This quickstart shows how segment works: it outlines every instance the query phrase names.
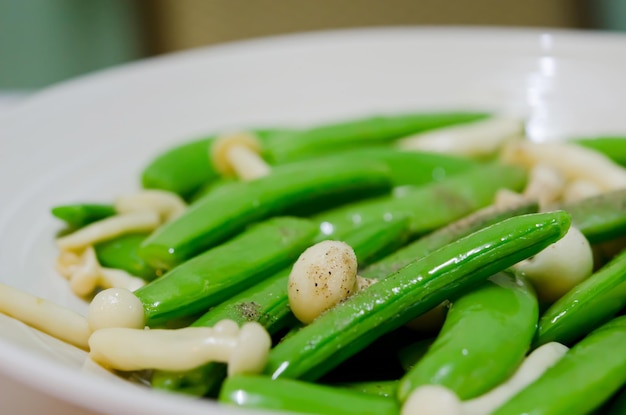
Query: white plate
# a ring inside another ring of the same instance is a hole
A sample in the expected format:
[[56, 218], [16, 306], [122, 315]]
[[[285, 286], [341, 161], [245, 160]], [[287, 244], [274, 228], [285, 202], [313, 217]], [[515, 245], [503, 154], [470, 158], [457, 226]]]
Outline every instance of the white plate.
[[[53, 270], [55, 252], [53, 238], [60, 225], [49, 216], [51, 205], [79, 201], [105, 201], [138, 188], [138, 171], [159, 151], [177, 142], [220, 129], [265, 125], [304, 124], [368, 114], [406, 110], [485, 109], [525, 116], [529, 133], [534, 140], [560, 139], [571, 136], [626, 132], [626, 79], [626, 37], [615, 35], [560, 31], [448, 28], [399, 28], [338, 31], [260, 40], [186, 52], [125, 66], [66, 83], [40, 93], [0, 120], [0, 280], [84, 313], [86, 304], [72, 296], [65, 283]], [[84, 364], [84, 353], [56, 342], [7, 318], [0, 318], [0, 373], [65, 402], [110, 414], [212, 414], [224, 411], [211, 402], [191, 400], [137, 388]]]

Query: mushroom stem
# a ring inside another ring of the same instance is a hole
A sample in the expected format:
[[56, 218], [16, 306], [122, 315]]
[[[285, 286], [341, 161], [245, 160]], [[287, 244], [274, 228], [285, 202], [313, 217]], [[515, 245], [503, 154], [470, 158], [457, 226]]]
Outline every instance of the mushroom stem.
[[41, 298], [32, 295], [15, 288], [0, 283], [0, 312], [16, 319], [56, 338], [84, 349], [88, 348], [88, 341], [91, 331], [87, 322], [86, 318], [68, 309]]
[[262, 326], [255, 322], [247, 323], [237, 330], [233, 330], [231, 322], [220, 322], [214, 328], [202, 327], [190, 327], [172, 330], [158, 329], [106, 328], [95, 331], [89, 339], [90, 357], [95, 361], [108, 368], [126, 371], [152, 369], [179, 371], [192, 369], [208, 362], [219, 362], [228, 363], [228, 374], [257, 373], [263, 369], [271, 346], [271, 338]]
[[486, 393], [476, 398], [466, 401], [462, 403], [464, 415], [480, 415], [489, 414], [531, 383], [538, 379], [545, 371], [561, 359], [569, 349], [565, 346], [556, 342], [551, 342], [541, 346], [528, 355], [510, 379]]
[[57, 260], [57, 268], [63, 276], [69, 280], [71, 290], [78, 296], [85, 297], [91, 294], [98, 288], [124, 288], [133, 291], [145, 285], [145, 281], [138, 277], [133, 276], [122, 270], [107, 268], [101, 266], [98, 260], [93, 246], [87, 246], [82, 253], [78, 254], [66, 251], [61, 253]]
[[252, 180], [266, 175], [271, 171], [271, 167], [260, 156], [261, 150], [261, 146], [257, 138], [253, 134], [242, 132], [237, 133], [225, 134], [217, 138], [211, 147], [210, 152], [211, 161], [218, 172], [225, 176], [235, 176], [243, 180]]
[[428, 151], [470, 156], [483, 156], [493, 154], [502, 146], [504, 142], [513, 138], [520, 137], [523, 133], [523, 123], [517, 119], [502, 117], [495, 117], [466, 124], [437, 129], [407, 137], [399, 140], [396, 145], [401, 149], [413, 151]]
[[70, 234], [57, 239], [57, 246], [63, 250], [68, 250], [79, 251], [90, 245], [127, 233], [152, 231], [159, 226], [161, 222], [159, 214], [151, 211], [138, 211], [114, 216], [92, 223]]
[[612, 190], [626, 187], [626, 169], [617, 164], [607, 157], [596, 151], [573, 144], [552, 142], [537, 143], [529, 141], [516, 141], [505, 147], [502, 153], [502, 160], [509, 163], [520, 165], [527, 168], [531, 168], [540, 163], [550, 166], [557, 171], [568, 181], [581, 179], [593, 182], [603, 190]]
[[270, 166], [255, 152], [245, 146], [238, 145], [230, 148], [227, 155], [228, 159], [239, 178], [245, 181], [252, 180], [261, 177], [266, 176], [271, 170]]
[[158, 213], [162, 222], [167, 222], [174, 219], [185, 211], [187, 206], [183, 199], [175, 193], [162, 190], [151, 189], [153, 190], [144, 190], [135, 194], [119, 197], [115, 202], [115, 209], [117, 213], [122, 214], [145, 211], [152, 211]]

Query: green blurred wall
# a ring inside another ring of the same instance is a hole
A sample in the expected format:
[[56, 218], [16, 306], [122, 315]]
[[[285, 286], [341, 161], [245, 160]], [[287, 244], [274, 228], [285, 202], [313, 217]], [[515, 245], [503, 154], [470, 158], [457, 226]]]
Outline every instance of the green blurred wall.
[[14, 90], [35, 89], [85, 73], [131, 60], [142, 56], [142, 46], [140, 20], [136, 2], [125, 0], [0, 0], [0, 90]]

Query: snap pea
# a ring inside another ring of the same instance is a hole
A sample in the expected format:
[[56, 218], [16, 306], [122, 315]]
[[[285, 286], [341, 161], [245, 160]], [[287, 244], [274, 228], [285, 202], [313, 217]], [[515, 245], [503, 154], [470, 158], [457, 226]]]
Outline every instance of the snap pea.
[[520, 278], [504, 272], [495, 275], [475, 289], [459, 297], [449, 308], [443, 327], [428, 351], [402, 379], [398, 389], [398, 398], [403, 402], [416, 387], [432, 384], [441, 385], [453, 391], [462, 400], [470, 399], [488, 391], [509, 377], [523, 359], [530, 346], [536, 328], [538, 316], [538, 303], [532, 287]]
[[383, 196], [342, 206], [319, 214], [313, 218], [321, 224], [321, 230], [330, 237], [336, 232], [341, 232], [371, 221], [386, 220], [398, 216], [410, 218], [410, 226], [412, 234], [422, 234], [440, 227], [491, 203], [496, 192], [503, 187], [519, 191], [526, 183], [526, 172], [520, 168], [494, 163], [476, 166], [461, 175], [456, 175], [439, 182], [412, 188], [405, 188], [402, 193], [390, 196]]
[[150, 265], [156, 268], [169, 269], [239, 232], [247, 225], [270, 216], [283, 213], [287, 210], [323, 202], [342, 200], [369, 192], [388, 189], [390, 185], [388, 169], [384, 165], [377, 163], [354, 163], [344, 160], [317, 159], [274, 168], [269, 175], [249, 182], [240, 182], [208, 194], [189, 207], [185, 213], [158, 229], [143, 242], [139, 255]]
[[418, 340], [400, 349], [397, 354], [400, 363], [404, 371], [407, 372], [424, 356], [434, 341], [436, 337], [430, 337]]
[[[308, 129], [252, 129], [252, 133], [260, 139], [263, 149], [263, 156], [272, 164], [280, 164], [331, 153], [344, 149], [384, 143], [402, 136], [430, 129], [479, 120], [488, 117], [487, 113], [469, 112], [445, 112], [443, 113], [423, 113], [368, 117], [313, 127]], [[172, 191], [187, 199], [210, 181], [219, 177], [209, 159], [209, 149], [216, 136], [205, 138], [182, 144], [161, 153], [144, 168], [141, 175], [142, 185], [146, 188], [154, 188]]]
[[561, 205], [560, 208], [569, 212], [572, 217], [572, 224], [579, 229], [591, 243], [597, 243], [623, 236], [626, 231], [626, 189], [621, 189], [604, 193], [599, 195], [586, 198], [582, 200]]
[[368, 117], [315, 127], [293, 133], [274, 134], [266, 138], [264, 156], [272, 163], [281, 163], [320, 155], [325, 153], [338, 151], [349, 148], [384, 144], [404, 136], [433, 129], [480, 120], [489, 117], [488, 113], [472, 112], [442, 112], [440, 113], [414, 113]]
[[360, 160], [366, 162], [374, 160], [384, 162], [389, 168], [393, 186], [420, 185], [443, 180], [454, 175], [464, 172], [478, 165], [476, 161], [466, 158], [444, 154], [421, 152], [405, 151], [390, 147], [362, 147], [343, 151], [338, 151], [327, 157], [342, 159]]
[[93, 245], [99, 262], [102, 266], [119, 269], [126, 271], [132, 275], [137, 276], [149, 281], [157, 277], [157, 272], [138, 256], [139, 247], [148, 234], [125, 234], [110, 240], [104, 241]]
[[384, 381], [375, 381], [357, 382], [335, 385], [363, 393], [378, 396], [395, 399], [399, 380], [386, 380]]
[[204, 311], [283, 268], [296, 259], [304, 249], [310, 245], [316, 231], [313, 223], [305, 219], [286, 217], [276, 217], [253, 226], [238, 236], [188, 261], [134, 292], [143, 304], [147, 324], [153, 326], [178, 318]]
[[[202, 327], [211, 327], [223, 319], [230, 319], [240, 324], [251, 321], [258, 321], [272, 334], [290, 324], [296, 324], [288, 305], [288, 281], [291, 266], [241, 292], [214, 307], [194, 322], [191, 326]], [[341, 239], [354, 249], [359, 264], [365, 265], [401, 244], [407, 239], [407, 219], [397, 219], [389, 222], [376, 222], [350, 232]], [[223, 364], [210, 363], [190, 371], [176, 372], [155, 371], [152, 376], [151, 383], [156, 389], [173, 390], [192, 395], [202, 396], [215, 389], [226, 375]]]
[[508, 218], [524, 214], [538, 212], [538, 204], [533, 201], [525, 201], [517, 205], [510, 207], [497, 207], [492, 205], [473, 213], [432, 232], [403, 247], [391, 254], [367, 267], [361, 272], [361, 276], [367, 278], [382, 278], [398, 270], [416, 259], [426, 255], [435, 250], [462, 237], [466, 236], [478, 230]]
[[56, 217], [66, 223], [69, 228], [74, 229], [80, 228], [91, 223], [113, 215], [116, 213], [115, 209], [112, 205], [104, 204], [83, 203], [77, 204], [56, 206], [51, 209], [51, 213]]
[[580, 283], [550, 306], [541, 316], [535, 341], [535, 347], [551, 341], [556, 341], [566, 344], [570, 344], [579, 339], [591, 330], [612, 318], [626, 305], [626, 251], [623, 251], [587, 279]]
[[490, 226], [445, 246], [425, 257], [419, 259], [366, 289], [357, 293], [320, 316], [312, 323], [282, 341], [270, 352], [265, 372], [275, 378], [287, 377], [291, 378], [316, 379], [350, 356], [363, 349], [381, 335], [395, 329], [447, 299], [452, 299], [496, 273], [538, 252], [564, 235], [570, 224], [570, 215], [561, 211], [517, 216]]
[[399, 414], [399, 405], [395, 400], [340, 388], [287, 379], [273, 380], [269, 377], [240, 375], [227, 378], [219, 394], [219, 401], [226, 404], [235, 405], [239, 407], [285, 411], [295, 411], [302, 413], [324, 415], [395, 415]]
[[626, 388], [622, 387], [622, 388], [611, 400], [611, 401], [599, 408], [594, 414], [605, 415], [626, 415]]
[[[151, 189], [159, 189], [173, 192], [188, 200], [202, 187], [219, 176], [210, 161], [209, 153], [211, 144], [218, 137], [213, 135], [207, 137], [180, 144], [161, 153], [148, 163], [141, 172], [141, 183], [144, 188]], [[276, 130], [254, 130], [255, 135], [262, 140], [268, 135], [279, 132]]]
[[606, 136], [604, 137], [594, 137], [578, 138], [571, 141], [577, 144], [592, 149], [601, 153], [608, 157], [617, 163], [622, 165], [626, 165], [626, 137], [622, 136]]
[[539, 378], [495, 411], [492, 415], [534, 414], [532, 415], [566, 414], [571, 415], [586, 414], [601, 404], [626, 383], [626, 355], [623, 351], [623, 346], [626, 342], [626, 315], [610, 321], [592, 332], [569, 350], [562, 359], [549, 369]]

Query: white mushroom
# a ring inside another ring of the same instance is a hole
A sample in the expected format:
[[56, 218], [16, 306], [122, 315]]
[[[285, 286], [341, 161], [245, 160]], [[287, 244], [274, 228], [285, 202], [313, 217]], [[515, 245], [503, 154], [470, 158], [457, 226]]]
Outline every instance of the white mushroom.
[[598, 195], [602, 193], [602, 189], [595, 183], [588, 180], [578, 179], [572, 181], [566, 185], [563, 191], [562, 202], [568, 203], [578, 201], [590, 197]]
[[625, 169], [597, 151], [570, 143], [560, 142], [546, 142], [540, 143], [528, 141], [510, 142], [504, 149], [501, 155], [502, 161], [530, 168], [540, 163], [548, 165], [555, 169], [568, 181], [581, 179], [591, 181], [600, 187], [603, 191], [626, 188], [626, 169]]
[[65, 251], [70, 250], [75, 251], [79, 251], [93, 244], [116, 237], [123, 234], [137, 232], [145, 232], [154, 230], [160, 225], [161, 221], [158, 213], [151, 211], [138, 211], [130, 213], [112, 216], [90, 224], [70, 234], [57, 239], [57, 244], [60, 249]]
[[261, 146], [257, 138], [250, 133], [240, 132], [239, 133], [225, 134], [217, 138], [213, 143], [210, 150], [210, 157], [214, 166], [219, 173], [225, 176], [236, 176], [243, 180], [250, 180], [267, 175], [271, 169], [269, 165], [260, 157]]
[[441, 128], [421, 133], [398, 140], [396, 144], [400, 149], [415, 151], [428, 151], [469, 156], [482, 156], [494, 154], [506, 141], [519, 137], [523, 134], [524, 126], [521, 120], [507, 117], [495, 117], [464, 124]]
[[514, 268], [529, 280], [535, 288], [540, 299], [547, 302], [553, 302], [571, 289], [576, 285], [590, 276], [593, 270], [593, 253], [589, 242], [579, 230], [572, 226], [563, 238], [552, 244], [536, 255], [515, 265]]
[[121, 288], [110, 288], [100, 292], [94, 297], [89, 306], [87, 320], [92, 331], [95, 331], [106, 328], [131, 328], [140, 329], [145, 327], [145, 315], [143, 305], [139, 299], [129, 290]]
[[115, 209], [118, 214], [122, 214], [145, 211], [151, 211], [159, 214], [161, 222], [167, 222], [173, 220], [185, 211], [187, 206], [184, 200], [178, 195], [172, 192], [156, 190], [144, 190], [135, 194], [119, 197], [114, 204]]
[[464, 415], [460, 400], [454, 392], [443, 386], [437, 385], [425, 385], [417, 388], [412, 392], [404, 403], [401, 410], [401, 415]]
[[529, 180], [524, 190], [523, 195], [530, 200], [537, 200], [541, 209], [546, 210], [548, 206], [558, 201], [561, 197], [563, 189], [565, 185], [565, 179], [557, 170], [548, 165], [542, 163], [538, 163], [532, 167], [529, 173]]
[[556, 342], [551, 342], [540, 346], [527, 356], [515, 373], [505, 382], [485, 394], [462, 403], [464, 415], [483, 415], [491, 413], [527, 386], [536, 380], [549, 368], [555, 365], [568, 351], [568, 347]]
[[0, 283], [0, 312], [61, 340], [84, 349], [88, 348], [88, 341], [91, 331], [86, 319], [77, 313], [46, 300], [32, 295], [15, 288]]
[[549, 368], [555, 365], [568, 351], [567, 347], [559, 343], [553, 342], [541, 346], [528, 355], [512, 376], [506, 381], [490, 391], [478, 397], [462, 402], [452, 390], [440, 385], [427, 385], [416, 388], [408, 397], [401, 410], [401, 415], [488, 415], [528, 385], [536, 380]]
[[352, 248], [344, 242], [336, 241], [324, 241], [310, 247], [303, 252], [295, 263], [289, 277], [288, 294], [290, 307], [295, 316], [303, 323], [308, 324], [325, 311], [331, 308], [355, 292], [358, 288], [357, 275], [357, 261], [356, 256]]
[[98, 288], [125, 288], [133, 291], [145, 285], [145, 281], [138, 277], [133, 276], [122, 270], [106, 268], [101, 266], [98, 261], [95, 250], [92, 246], [87, 246], [80, 255], [72, 252], [62, 252], [57, 261], [57, 268], [69, 281], [71, 290], [78, 296], [85, 297], [93, 293]]
[[497, 191], [495, 195], [493, 205], [499, 208], [506, 208], [520, 205], [528, 200], [524, 195], [511, 190], [510, 189], [502, 188]]
[[192, 369], [208, 362], [221, 362], [228, 363], [228, 375], [259, 373], [264, 368], [271, 345], [271, 338], [265, 329], [257, 322], [245, 323], [235, 334], [229, 327], [225, 330], [205, 327], [190, 327], [172, 330], [155, 329], [107, 328], [95, 331], [89, 339], [90, 357], [95, 361], [105, 367], [125, 371], [149, 369], [179, 371]]

